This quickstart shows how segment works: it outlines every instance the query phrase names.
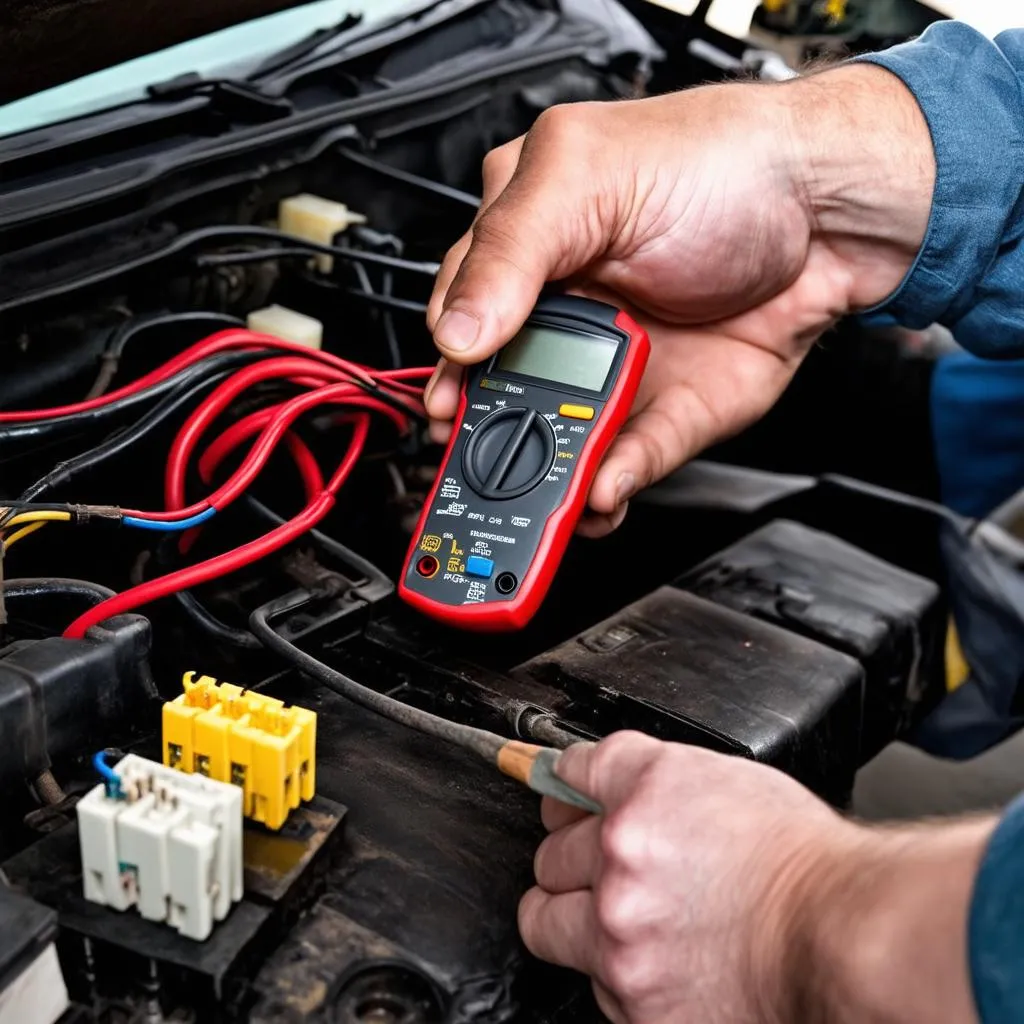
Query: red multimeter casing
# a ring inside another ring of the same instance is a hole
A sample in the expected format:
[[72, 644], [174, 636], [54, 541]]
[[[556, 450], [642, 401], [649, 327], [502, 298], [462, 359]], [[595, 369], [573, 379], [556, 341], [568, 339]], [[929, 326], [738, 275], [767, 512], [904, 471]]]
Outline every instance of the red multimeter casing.
[[480, 631], [508, 631], [523, 628], [541, 605], [581, 514], [599, 464], [630, 412], [651, 348], [646, 332], [626, 314], [607, 304], [564, 294], [542, 299], [515, 338], [488, 361], [466, 369], [459, 408], [442, 466], [417, 525], [398, 587], [401, 599], [431, 617], [455, 627]]

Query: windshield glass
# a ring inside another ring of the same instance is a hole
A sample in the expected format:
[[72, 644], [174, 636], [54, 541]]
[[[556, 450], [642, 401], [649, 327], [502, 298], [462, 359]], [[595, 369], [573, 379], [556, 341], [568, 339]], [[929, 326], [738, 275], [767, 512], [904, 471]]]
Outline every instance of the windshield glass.
[[184, 74], [195, 73], [207, 78], [244, 76], [267, 58], [310, 37], [315, 32], [332, 29], [353, 14], [363, 16], [359, 30], [432, 6], [436, 0], [322, 0], [260, 18], [115, 66], [65, 84], [0, 106], [0, 136], [15, 134], [118, 105], [144, 99], [148, 85], [169, 81]]

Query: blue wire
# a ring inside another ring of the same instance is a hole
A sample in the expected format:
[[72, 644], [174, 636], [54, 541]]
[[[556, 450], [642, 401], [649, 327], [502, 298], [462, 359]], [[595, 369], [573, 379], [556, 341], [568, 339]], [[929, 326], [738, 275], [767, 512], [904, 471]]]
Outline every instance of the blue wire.
[[116, 798], [121, 796], [121, 780], [119, 775], [106, 763], [105, 752], [101, 750], [93, 755], [93, 764], [94, 768], [103, 780], [106, 791], [108, 797]]
[[122, 522], [124, 526], [163, 532], [173, 532], [185, 530], [200, 525], [214, 516], [217, 510], [211, 507], [202, 512], [185, 519], [173, 521], [152, 520], [139, 517], [127, 516], [123, 517]]

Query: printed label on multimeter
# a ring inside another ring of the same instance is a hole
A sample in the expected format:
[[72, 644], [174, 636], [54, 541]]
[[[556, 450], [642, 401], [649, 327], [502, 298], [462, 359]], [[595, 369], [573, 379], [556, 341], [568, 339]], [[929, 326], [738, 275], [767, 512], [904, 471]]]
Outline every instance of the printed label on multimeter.
[[647, 361], [650, 346], [645, 332], [628, 316], [605, 304], [566, 295], [542, 300], [517, 336], [489, 361], [469, 369], [465, 374], [459, 411], [442, 467], [418, 524], [399, 585], [401, 598], [425, 613], [456, 627], [495, 631], [522, 628], [542, 602], [584, 506], [598, 463], [627, 417]]

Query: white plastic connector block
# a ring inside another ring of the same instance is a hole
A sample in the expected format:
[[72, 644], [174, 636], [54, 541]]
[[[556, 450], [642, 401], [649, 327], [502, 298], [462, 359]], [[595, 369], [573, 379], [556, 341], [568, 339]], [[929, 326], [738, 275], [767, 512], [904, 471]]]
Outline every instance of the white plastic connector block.
[[247, 320], [247, 326], [249, 330], [319, 350], [322, 346], [323, 336], [323, 324], [316, 319], [279, 305], [272, 305], [249, 313]]
[[[344, 204], [306, 193], [286, 198], [279, 203], [278, 226], [280, 230], [290, 235], [325, 245], [331, 245], [337, 235], [353, 225], [366, 223], [366, 217], [351, 210]], [[333, 268], [333, 256], [321, 254], [316, 257], [317, 266], [322, 273], [330, 273]]]
[[201, 941], [208, 937], [215, 921], [223, 920], [243, 893], [242, 830], [242, 789], [196, 774], [185, 774], [135, 755], [127, 755], [112, 769], [120, 776], [123, 798], [109, 797], [103, 784], [94, 788], [77, 803], [84, 898], [120, 911], [135, 906], [144, 918], [168, 923], [186, 937]]

